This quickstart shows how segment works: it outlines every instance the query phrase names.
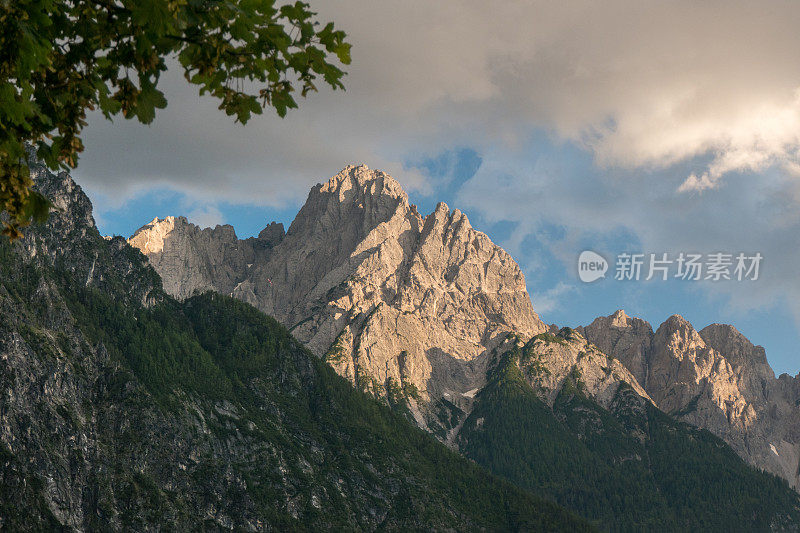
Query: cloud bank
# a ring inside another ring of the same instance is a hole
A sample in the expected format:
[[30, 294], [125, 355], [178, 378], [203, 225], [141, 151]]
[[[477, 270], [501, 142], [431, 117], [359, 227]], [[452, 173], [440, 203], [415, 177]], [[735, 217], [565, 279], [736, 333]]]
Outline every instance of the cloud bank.
[[[168, 187], [211, 205], [197, 214], [212, 220], [215, 200], [277, 206], [302, 200], [311, 184], [327, 179], [348, 163], [363, 163], [393, 173], [413, 194], [429, 194], [437, 185], [416, 168], [403, 168], [404, 162], [463, 146], [476, 150], [484, 164], [460, 194], [463, 202], [491, 219], [517, 222], [517, 241], [551, 223], [566, 228], [564, 237], [546, 242], [554, 254], [572, 262], [581, 242], [625, 228], [653, 251], [725, 249], [763, 251], [766, 276], [758, 291], [717, 285], [707, 290], [729, 294], [743, 309], [787, 297], [800, 318], [800, 292], [795, 275], [800, 214], [800, 3], [786, 1], [564, 2], [450, 0], [393, 2], [344, 0], [337, 2], [313, 2], [324, 20], [332, 19], [350, 35], [354, 53], [344, 92], [325, 91], [311, 96], [283, 120], [268, 112], [244, 127], [232, 124], [208, 98], [199, 98], [176, 71], [164, 76], [169, 105], [149, 128], [122, 121], [112, 125], [93, 116], [86, 137], [87, 150], [76, 175], [90, 190], [120, 201], [149, 188]], [[587, 166], [566, 164], [530, 142], [544, 131], [550, 147], [572, 147], [590, 160]]]
[[[682, 183], [681, 191], [711, 190], [728, 171], [760, 170], [776, 164], [793, 173], [800, 167], [800, 60], [799, 4], [790, 2], [569, 2], [492, 2], [446, 0], [435, 2], [346, 1], [316, 4], [323, 19], [333, 19], [349, 33], [354, 46], [346, 93], [326, 91], [313, 96], [283, 121], [269, 113], [244, 128], [232, 124], [209, 99], [199, 99], [176, 72], [165, 77], [170, 104], [151, 129], [129, 123], [112, 126], [94, 118], [89, 129], [82, 173], [99, 186], [131, 187], [164, 180], [198, 193], [224, 185], [223, 195], [277, 203], [350, 162], [362, 160], [397, 172], [406, 154], [455, 145], [513, 149], [531, 128], [539, 128], [591, 150], [600, 166], [663, 168], [708, 153], [712, 159]], [[423, 176], [407, 176], [410, 187], [426, 190]]]

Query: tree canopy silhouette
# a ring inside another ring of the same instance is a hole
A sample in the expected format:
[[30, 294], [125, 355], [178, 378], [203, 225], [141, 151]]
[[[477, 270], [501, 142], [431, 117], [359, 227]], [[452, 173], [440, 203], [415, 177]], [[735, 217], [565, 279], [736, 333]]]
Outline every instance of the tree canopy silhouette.
[[14, 239], [32, 219], [46, 219], [50, 204], [34, 190], [27, 163], [26, 146], [52, 169], [75, 167], [83, 147], [80, 136], [88, 110], [100, 110], [108, 119], [117, 114], [148, 124], [167, 103], [158, 86], [160, 74], [166, 70], [166, 59], [174, 57], [183, 69], [186, 80], [219, 100], [219, 108], [242, 123], [270, 106], [282, 117], [298, 104], [294, 96], [316, 91], [319, 81], [335, 89], [343, 89], [341, 65], [350, 63], [350, 46], [343, 31], [335, 29], [333, 23], [320, 24], [308, 3], [278, 4], [272, 0], [0, 0], [0, 211], [5, 211], [2, 233]]

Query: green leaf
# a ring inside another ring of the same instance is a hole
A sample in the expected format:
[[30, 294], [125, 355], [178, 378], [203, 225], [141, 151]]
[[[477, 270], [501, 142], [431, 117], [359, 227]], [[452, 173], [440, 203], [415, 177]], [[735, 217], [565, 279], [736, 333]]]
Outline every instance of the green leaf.
[[343, 42], [334, 48], [334, 52], [342, 64], [349, 65], [351, 62], [351, 44]]
[[[0, 211], [8, 214], [7, 233], [15, 235], [45, 204], [30, 193], [30, 182], [20, 178], [18, 166], [26, 145], [36, 145], [38, 154], [52, 168], [74, 164], [83, 146], [80, 138], [88, 110], [98, 109], [107, 119], [122, 112], [123, 117], [151, 124], [158, 109], [166, 107], [166, 98], [156, 87], [160, 73], [166, 70], [165, 59], [177, 57], [188, 81], [219, 101], [219, 108], [243, 124], [269, 104], [281, 117], [297, 105], [292, 93], [306, 94], [318, 88], [314, 83], [319, 75], [332, 89], [342, 88], [343, 73], [336, 65], [350, 63], [350, 45], [345, 42], [345, 34], [329, 22], [320, 24], [308, 3], [267, 0], [122, 0], [89, 2], [56, 0], [0, 0], [0, 105]], [[240, 81], [253, 90], [240, 89]]]
[[155, 117], [155, 109], [160, 109], [165, 108], [167, 103], [166, 99], [161, 91], [157, 90], [150, 80], [144, 79], [141, 83], [141, 90], [136, 99], [136, 113], [137, 117], [143, 124], [150, 124]]
[[33, 221], [40, 224], [46, 222], [49, 216], [49, 211], [53, 204], [45, 197], [35, 190], [30, 190], [22, 211], [22, 215], [24, 219], [33, 219]]

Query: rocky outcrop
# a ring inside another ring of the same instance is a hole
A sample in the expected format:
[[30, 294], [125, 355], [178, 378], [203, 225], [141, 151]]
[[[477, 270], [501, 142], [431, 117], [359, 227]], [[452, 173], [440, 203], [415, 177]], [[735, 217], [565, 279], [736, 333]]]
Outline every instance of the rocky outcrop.
[[551, 406], [561, 391], [567, 378], [572, 376], [581, 381], [585, 393], [602, 407], [608, 409], [621, 386], [629, 388], [645, 400], [652, 402], [647, 393], [623, 363], [601, 351], [598, 347], [588, 342], [579, 331], [563, 327], [556, 335], [548, 333], [539, 335], [526, 344], [522, 352], [521, 370], [529, 382], [543, 399]]
[[[58, 268], [80, 279], [84, 287], [93, 287], [99, 290], [112, 290], [125, 295], [125, 303], [136, 303], [148, 306], [158, 302], [162, 297], [161, 280], [156, 272], [147, 265], [147, 260], [120, 237], [103, 239], [96, 228], [92, 212], [92, 204], [79, 185], [65, 171], [54, 175], [42, 164], [31, 162], [31, 175], [36, 187], [52, 204], [45, 231], [28, 231], [26, 237], [15, 244], [17, 252], [24, 256], [31, 267]], [[97, 246], [102, 240], [103, 246]]]
[[583, 329], [587, 339], [606, 353], [618, 358], [637, 378], [658, 407], [664, 411], [692, 424], [709, 430], [726, 441], [749, 463], [787, 479], [797, 489], [800, 485], [800, 409], [797, 402], [797, 379], [784, 375], [777, 379], [767, 361], [764, 349], [751, 343], [731, 325], [712, 324], [698, 333], [689, 322], [677, 315], [671, 316], [654, 333], [648, 322], [629, 317], [621, 310], [607, 317], [601, 317]]
[[651, 326], [641, 319], [629, 317], [622, 309], [609, 316], [597, 318], [592, 324], [583, 328], [577, 328], [582, 334], [600, 349], [603, 353], [612, 354], [622, 362], [629, 370], [640, 384], [646, 385], [647, 368], [646, 355], [649, 350], [653, 332]]
[[189, 223], [186, 218], [169, 216], [162, 220], [155, 219], [141, 229], [129, 240], [129, 244], [146, 254], [152, 266], [161, 274], [165, 290], [176, 298], [184, 299], [196, 293], [212, 290], [228, 294], [233, 291], [243, 275], [256, 262], [263, 262], [269, 255], [270, 251], [283, 237], [283, 224], [272, 224], [266, 227], [256, 239], [238, 240], [232, 226], [226, 225], [203, 229]]
[[200, 229], [179, 218], [156, 220], [137, 231], [128, 241], [149, 256], [169, 293], [181, 299], [199, 290], [211, 289], [232, 295], [277, 318], [315, 353], [326, 358], [341, 375], [383, 397], [396, 388], [408, 397], [419, 423], [426, 425], [417, 407], [417, 397], [424, 403], [447, 396], [458, 397], [484, 384], [488, 355], [511, 331], [527, 339], [547, 329], [532, 308], [521, 270], [511, 257], [482, 233], [473, 229], [465, 215], [442, 204], [424, 219], [397, 182], [386, 173], [350, 165], [324, 184], [315, 186], [284, 237], [273, 225], [262, 232], [258, 239], [237, 240], [231, 228]]

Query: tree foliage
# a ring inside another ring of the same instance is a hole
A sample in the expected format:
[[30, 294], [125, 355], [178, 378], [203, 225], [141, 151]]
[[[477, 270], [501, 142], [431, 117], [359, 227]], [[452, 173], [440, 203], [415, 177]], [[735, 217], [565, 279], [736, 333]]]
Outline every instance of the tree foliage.
[[77, 166], [77, 155], [83, 148], [80, 136], [88, 110], [99, 110], [107, 118], [120, 114], [147, 124], [167, 102], [157, 83], [170, 58], [177, 59], [187, 81], [219, 100], [219, 108], [241, 124], [270, 105], [283, 118], [288, 109], [297, 107], [295, 96], [315, 91], [320, 80], [334, 89], [341, 89], [344, 72], [336, 65], [350, 63], [350, 47], [343, 31], [335, 29], [333, 23], [320, 24], [306, 2], [278, 5], [272, 0], [0, 0], [0, 211], [7, 212], [3, 233], [15, 239], [31, 219], [47, 217], [49, 202], [32, 190], [25, 145], [33, 146], [38, 157], [53, 169]]

